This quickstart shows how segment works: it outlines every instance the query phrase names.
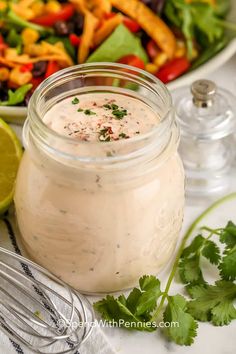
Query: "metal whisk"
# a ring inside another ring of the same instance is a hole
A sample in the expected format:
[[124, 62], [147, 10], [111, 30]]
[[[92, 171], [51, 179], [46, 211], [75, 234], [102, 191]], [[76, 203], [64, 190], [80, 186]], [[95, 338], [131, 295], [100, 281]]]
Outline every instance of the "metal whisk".
[[47, 353], [61, 354], [66, 353], [75, 353], [81, 344], [87, 339], [91, 332], [94, 319], [94, 314], [91, 306], [87, 299], [60, 280], [45, 269], [21, 256], [0, 247], [0, 329], [12, 340], [16, 343], [28, 348], [33, 352], [46, 354]]

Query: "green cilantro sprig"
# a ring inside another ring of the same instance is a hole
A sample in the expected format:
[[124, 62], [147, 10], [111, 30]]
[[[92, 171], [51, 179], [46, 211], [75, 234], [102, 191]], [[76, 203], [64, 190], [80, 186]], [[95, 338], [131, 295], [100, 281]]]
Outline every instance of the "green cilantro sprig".
[[[197, 235], [186, 248], [186, 244], [193, 232], [207, 215], [223, 203], [236, 197], [236, 193], [232, 193], [214, 203], [197, 218], [189, 228], [184, 236], [179, 248], [164, 290], [162, 292], [160, 282], [154, 275], [146, 275], [139, 279], [139, 287], [134, 288], [127, 297], [121, 295], [117, 298], [109, 295], [105, 298], [95, 303], [94, 307], [106, 321], [115, 321], [119, 325], [127, 329], [152, 332], [157, 328], [156, 322], [162, 314], [163, 322], [178, 323], [178, 326], [170, 326], [165, 329], [165, 333], [171, 340], [180, 345], [191, 345], [197, 335], [198, 321], [208, 321], [217, 326], [228, 325], [236, 316], [236, 310], [233, 304], [236, 298], [236, 285], [234, 281], [236, 277], [236, 225], [230, 220], [224, 228], [213, 229], [205, 226], [201, 228], [202, 234]], [[202, 257], [218, 268], [221, 279], [216, 280], [214, 285], [208, 284], [204, 278], [204, 268], [201, 262]], [[181, 279], [192, 299], [190, 300], [179, 294], [173, 296], [169, 295], [171, 285], [178, 269]], [[224, 248], [221, 253], [218, 242], [222, 243]]]

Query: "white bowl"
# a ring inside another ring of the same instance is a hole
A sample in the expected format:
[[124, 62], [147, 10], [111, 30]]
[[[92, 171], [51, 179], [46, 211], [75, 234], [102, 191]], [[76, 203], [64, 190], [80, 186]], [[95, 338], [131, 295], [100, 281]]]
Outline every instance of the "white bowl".
[[[195, 79], [203, 78], [221, 66], [233, 56], [236, 52], [236, 38], [233, 38], [228, 45], [211, 59], [196, 69], [185, 74], [179, 78], [168, 84], [167, 85], [170, 91], [183, 86], [190, 85]], [[24, 120], [27, 115], [27, 108], [23, 107], [0, 107], [0, 117], [11, 123], [23, 124]], [[236, 16], [236, 1], [231, 0], [231, 9], [228, 18], [229, 21], [235, 22]]]

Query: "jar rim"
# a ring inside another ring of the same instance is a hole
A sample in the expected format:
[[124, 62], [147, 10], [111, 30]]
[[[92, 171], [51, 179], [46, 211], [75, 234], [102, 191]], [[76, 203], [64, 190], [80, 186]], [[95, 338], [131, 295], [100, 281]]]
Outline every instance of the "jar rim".
[[[172, 98], [166, 86], [155, 76], [141, 69], [127, 65], [118, 63], [102, 62], [95, 62], [76, 65], [61, 70], [55, 73], [41, 83], [34, 92], [29, 102], [28, 111], [28, 125], [32, 124], [34, 128], [34, 132], [37, 131], [37, 137], [43, 144], [47, 145], [45, 138], [45, 136], [49, 136], [62, 142], [68, 143], [71, 145], [78, 144], [78, 140], [62, 135], [48, 127], [44, 122], [37, 108], [39, 101], [47, 90], [52, 87], [61, 80], [76, 75], [81, 78], [89, 73], [103, 72], [124, 75], [133, 81], [137, 81], [156, 96], [157, 99], [161, 97], [165, 111], [161, 118], [160, 122], [152, 129], [146, 133], [135, 136], [128, 139], [123, 139], [115, 141], [106, 142], [106, 147], [111, 148], [115, 146], [121, 146], [128, 143], [133, 144], [149, 139], [160, 137], [172, 124], [174, 120], [174, 115], [170, 115], [172, 107]], [[82, 146], [97, 146], [102, 143], [98, 141], [81, 141], [80, 139], [79, 144]], [[70, 156], [59, 151], [51, 146], [47, 146], [52, 150], [68, 158]], [[109, 159], [114, 161], [118, 159], [110, 156], [101, 158], [99, 159], [105, 162]], [[83, 158], [77, 157], [76, 160], [87, 161]], [[118, 160], [122, 159], [120, 155]], [[129, 92], [133, 92], [131, 88]], [[71, 158], [75, 159], [73, 155]], [[106, 86], [109, 87], [114, 88], [111, 86]]]

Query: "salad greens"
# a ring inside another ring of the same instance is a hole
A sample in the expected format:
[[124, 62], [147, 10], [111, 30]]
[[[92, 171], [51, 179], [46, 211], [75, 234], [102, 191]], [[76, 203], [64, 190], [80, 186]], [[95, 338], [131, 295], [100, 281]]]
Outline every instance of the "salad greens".
[[134, 35], [122, 24], [120, 24], [108, 38], [91, 54], [87, 60], [88, 63], [95, 62], [101, 62], [99, 61], [108, 62], [117, 62], [120, 58], [125, 56], [131, 53], [138, 56], [140, 58], [146, 63], [148, 61], [148, 57], [143, 47], [142, 47], [140, 39]]
[[[152, 275], [144, 275], [139, 281], [139, 287], [134, 288], [126, 298], [123, 294], [116, 298], [110, 295], [94, 304], [94, 308], [99, 312], [105, 321], [115, 321], [117, 325], [127, 329], [152, 332], [158, 327], [156, 321], [160, 319], [161, 311], [164, 322], [178, 324], [166, 327], [164, 331], [171, 340], [180, 345], [191, 345], [197, 333], [198, 321], [210, 322], [217, 326], [228, 325], [236, 316], [236, 310], [234, 303], [236, 296], [236, 256], [236, 225], [230, 220], [225, 227], [214, 229], [205, 226], [201, 228], [201, 234], [197, 235], [186, 248], [186, 243], [196, 228], [208, 214], [224, 202], [236, 197], [236, 193], [232, 193], [213, 204], [195, 220], [186, 233], [179, 248], [171, 271], [165, 289], [161, 291], [161, 285], [159, 279]], [[188, 295], [192, 296], [190, 300], [179, 294], [169, 296], [171, 284], [178, 269]], [[204, 258], [218, 269], [220, 277], [213, 285], [208, 284], [204, 277], [205, 268], [201, 258]], [[222, 252], [219, 247], [218, 242], [223, 248]], [[162, 312], [165, 301], [167, 305]]]
[[13, 91], [9, 89], [8, 92], [8, 100], [6, 101], [0, 101], [0, 106], [13, 106], [23, 102], [25, 98], [25, 96], [31, 89], [33, 85], [31, 84], [26, 84], [16, 89], [13, 93]]
[[45, 27], [25, 20], [20, 17], [14, 12], [9, 8], [8, 8], [4, 11], [0, 11], [0, 20], [5, 20], [3, 21], [9, 24], [9, 25], [13, 25], [17, 27], [24, 28], [30, 28], [35, 30], [41, 33], [45, 34], [54, 32], [52, 28]]
[[[164, 10], [164, 14], [169, 21], [176, 26], [181, 29], [186, 41], [189, 59], [194, 59], [193, 43], [197, 40], [196, 39], [200, 40], [200, 45], [204, 48], [208, 48], [213, 42], [215, 46], [219, 40], [225, 43], [225, 29], [227, 28], [236, 32], [236, 25], [223, 20], [221, 17], [226, 15], [229, 10], [230, 3], [228, 0], [224, 1], [217, 1], [215, 8], [210, 3], [195, 1], [188, 3], [184, 0], [167, 0]], [[213, 55], [217, 52], [212, 50], [211, 52]]]

